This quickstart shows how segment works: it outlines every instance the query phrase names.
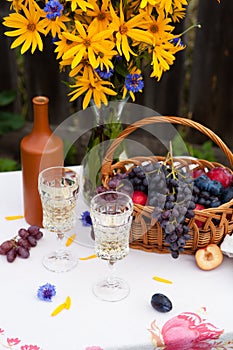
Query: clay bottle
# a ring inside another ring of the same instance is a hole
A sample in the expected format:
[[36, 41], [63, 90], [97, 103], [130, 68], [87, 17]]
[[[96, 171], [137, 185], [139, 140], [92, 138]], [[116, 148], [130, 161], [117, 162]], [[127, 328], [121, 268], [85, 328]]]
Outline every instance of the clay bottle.
[[25, 219], [28, 224], [42, 227], [42, 209], [41, 202], [38, 190], [38, 176], [40, 171], [51, 166], [63, 166], [64, 161], [63, 148], [63, 143], [60, 137], [54, 134], [53, 133], [49, 125], [49, 120], [48, 109], [49, 99], [44, 96], [37, 96], [32, 99], [34, 115], [34, 121], [32, 131], [21, 140], [20, 146], [23, 188], [24, 212]]

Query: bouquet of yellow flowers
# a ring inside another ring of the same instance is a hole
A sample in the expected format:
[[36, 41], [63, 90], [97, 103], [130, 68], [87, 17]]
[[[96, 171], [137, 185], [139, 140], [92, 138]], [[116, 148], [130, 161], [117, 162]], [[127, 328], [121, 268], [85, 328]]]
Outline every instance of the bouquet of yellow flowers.
[[152, 67], [150, 76], [155, 78], [159, 81], [164, 72], [168, 70], [174, 62], [176, 53], [185, 48], [181, 40], [181, 34], [174, 34], [175, 24], [185, 18], [188, 0], [44, 0], [8, 0], [11, 4], [11, 13], [4, 19], [3, 24], [14, 30], [6, 31], [5, 36], [16, 37], [10, 48], [21, 46], [21, 55], [31, 48], [32, 54], [37, 48], [43, 52], [43, 36], [51, 34], [55, 52], [60, 65], [61, 70], [69, 68], [70, 84], [71, 90], [69, 94], [71, 102], [83, 94], [83, 109], [87, 108], [92, 98], [99, 108], [102, 102], [106, 105], [110, 99], [118, 99], [130, 96], [135, 101], [135, 93], [142, 91], [144, 86], [142, 70], [148, 64]]

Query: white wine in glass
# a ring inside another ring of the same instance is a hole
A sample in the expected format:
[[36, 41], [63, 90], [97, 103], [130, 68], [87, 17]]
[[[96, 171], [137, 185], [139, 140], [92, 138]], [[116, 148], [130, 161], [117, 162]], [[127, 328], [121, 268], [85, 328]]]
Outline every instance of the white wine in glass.
[[79, 178], [76, 172], [68, 168], [58, 166], [45, 169], [39, 175], [38, 182], [38, 186], [42, 204], [43, 214], [43, 227], [49, 231], [56, 232], [59, 243], [59, 248], [45, 256], [43, 260], [43, 265], [48, 269], [55, 272], [64, 272], [69, 270], [76, 266], [79, 259], [66, 249], [63, 244], [64, 233], [72, 229], [75, 225], [76, 218], [75, 209], [79, 188]]
[[99, 194], [92, 198], [90, 212], [93, 225], [95, 240], [95, 252], [98, 257], [104, 260], [107, 260], [110, 271], [109, 276], [106, 278], [97, 282], [93, 287], [93, 291], [96, 296], [103, 300], [110, 301], [117, 301], [123, 299], [128, 295], [130, 290], [127, 282], [115, 275], [115, 263], [128, 255], [129, 249], [129, 235], [131, 227], [133, 210], [133, 203], [131, 198], [127, 195], [123, 193], [112, 191]]

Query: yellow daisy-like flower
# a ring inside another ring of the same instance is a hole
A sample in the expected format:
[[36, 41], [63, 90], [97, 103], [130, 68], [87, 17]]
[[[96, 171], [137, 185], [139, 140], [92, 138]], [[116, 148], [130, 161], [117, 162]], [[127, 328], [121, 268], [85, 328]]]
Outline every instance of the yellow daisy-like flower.
[[155, 45], [158, 40], [158, 39], [162, 39], [166, 38], [166, 40], [170, 39], [170, 40], [175, 36], [171, 34], [170, 33], [174, 30], [174, 26], [169, 25], [172, 19], [165, 17], [165, 13], [160, 11], [159, 15], [156, 19], [152, 16], [148, 15], [145, 16], [146, 20], [146, 24], [144, 27], [146, 28], [153, 38], [153, 44]]
[[174, 23], [175, 22], [180, 22], [180, 20], [184, 19], [186, 12], [185, 8], [180, 9], [176, 8], [173, 11], [172, 15], [171, 13], [171, 17]]
[[124, 55], [127, 61], [131, 60], [130, 59], [130, 54], [136, 56], [138, 55], [134, 52], [133, 52], [130, 46], [131, 45], [129, 41], [137, 42], [141, 41], [152, 45], [152, 39], [150, 34], [140, 29], [139, 28], [143, 21], [144, 23], [144, 13], [141, 13], [129, 19], [128, 21], [124, 19], [124, 15], [122, 7], [122, 0], [120, 3], [120, 16], [118, 17], [113, 8], [110, 4], [110, 10], [112, 17], [112, 22], [109, 27], [116, 33], [116, 46], [118, 51], [121, 56]]
[[41, 52], [43, 49], [43, 45], [42, 40], [39, 33], [45, 34], [44, 25], [41, 20], [41, 11], [38, 11], [36, 7], [32, 6], [30, 1], [28, 10], [25, 6], [21, 7], [23, 14], [17, 13], [11, 13], [8, 17], [4, 17], [4, 21], [3, 24], [8, 27], [15, 28], [17, 29], [3, 33], [8, 36], [12, 37], [19, 36], [14, 41], [11, 46], [11, 48], [15, 48], [23, 44], [21, 50], [21, 54], [24, 54], [31, 46], [31, 52], [33, 53], [37, 47]]
[[108, 104], [108, 100], [106, 95], [110, 95], [113, 96], [117, 94], [117, 93], [108, 87], [106, 86], [113, 86], [111, 82], [101, 80], [97, 78], [92, 79], [84, 77], [80, 77], [79, 79], [78, 77], [76, 84], [71, 86], [74, 90], [68, 95], [73, 95], [69, 101], [73, 101], [83, 94], [85, 94], [85, 96], [83, 100], [83, 109], [87, 108], [89, 104], [91, 99], [93, 98], [95, 104], [100, 108], [102, 102], [106, 105]]
[[58, 35], [58, 40], [57, 40], [53, 43], [57, 46], [54, 50], [55, 53], [57, 53], [57, 59], [58, 59], [62, 58], [63, 54], [69, 50], [70, 48], [74, 46], [73, 42], [72, 44], [62, 35]]
[[152, 55], [152, 60], [151, 64], [153, 68], [153, 70], [150, 76], [153, 77], [157, 77], [158, 82], [160, 80], [162, 75], [165, 71], [169, 70], [171, 65], [175, 62], [175, 58], [174, 54], [184, 49], [186, 47], [179, 44], [175, 45], [170, 41], [169, 40], [166, 42], [159, 41], [153, 48]]
[[93, 68], [90, 64], [89, 60], [88, 59], [88, 55], [85, 55], [81, 61], [75, 68], [70, 71], [69, 76], [72, 77], [78, 76], [80, 73], [84, 78], [93, 77], [90, 79], [94, 79], [94, 74]]
[[61, 33], [62, 29], [64, 31], [68, 30], [66, 28], [65, 22], [69, 22], [70, 20], [66, 15], [62, 15], [60, 16], [56, 16], [56, 18], [54, 19], [48, 19], [47, 17], [42, 20], [42, 24], [45, 26], [46, 36], [50, 31], [52, 35], [52, 37], [56, 37], [56, 35]]
[[103, 52], [104, 51], [100, 51], [99, 50], [97, 58], [98, 66], [102, 71], [104, 68], [104, 67], [108, 70], [110, 69], [108, 68], [114, 69], [114, 66], [112, 60], [113, 56], [117, 55], [119, 53], [115, 50], [113, 50], [114, 45], [115, 44], [111, 42], [108, 46], [109, 46], [107, 51]]
[[108, 26], [111, 20], [111, 16], [109, 8], [109, 0], [103, 0], [102, 3], [101, 7], [100, 8], [95, 0], [89, 2], [93, 5], [93, 10], [87, 10], [86, 15], [93, 18], [92, 22], [96, 24], [99, 31], [103, 31], [103, 30], [107, 29]]
[[66, 2], [72, 1], [71, 2], [71, 10], [74, 12], [77, 8], [81, 8], [85, 13], [87, 10], [87, 8], [89, 8], [93, 9], [93, 5], [84, 0], [66, 0]]
[[112, 32], [111, 30], [107, 30], [100, 32], [97, 31], [95, 24], [91, 23], [88, 27], [86, 31], [83, 25], [79, 21], [75, 21], [75, 25], [78, 33], [78, 36], [71, 33], [65, 32], [62, 33], [66, 39], [70, 40], [75, 45], [67, 51], [63, 56], [63, 59], [73, 58], [71, 66], [72, 69], [76, 67], [85, 55], [87, 52], [90, 63], [94, 69], [98, 67], [98, 63], [97, 56], [99, 52], [108, 53], [109, 47], [109, 43], [112, 43], [107, 39], [111, 36]]

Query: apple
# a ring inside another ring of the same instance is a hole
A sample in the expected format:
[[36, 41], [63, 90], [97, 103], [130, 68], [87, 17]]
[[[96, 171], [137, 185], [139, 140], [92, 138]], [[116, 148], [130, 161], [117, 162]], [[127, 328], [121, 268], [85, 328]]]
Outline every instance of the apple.
[[[197, 203], [195, 206], [195, 209], [193, 210], [204, 210], [205, 208], [206, 207], [202, 205]], [[204, 222], [203, 222], [199, 220], [195, 220], [195, 222], [198, 227], [198, 228], [202, 228], [204, 226]]]
[[191, 173], [191, 174], [194, 179], [200, 176], [205, 174], [205, 171], [201, 169], [195, 169], [197, 170], [193, 170]]
[[217, 244], [210, 244], [205, 247], [206, 248], [201, 248], [197, 250], [195, 254], [195, 258], [197, 265], [200, 269], [205, 270], [205, 271], [214, 269], [220, 265], [222, 263], [223, 259], [223, 254], [221, 250]]
[[134, 204], [139, 204], [143, 206], [146, 205], [147, 200], [147, 196], [144, 192], [136, 190], [133, 193], [132, 200]]

